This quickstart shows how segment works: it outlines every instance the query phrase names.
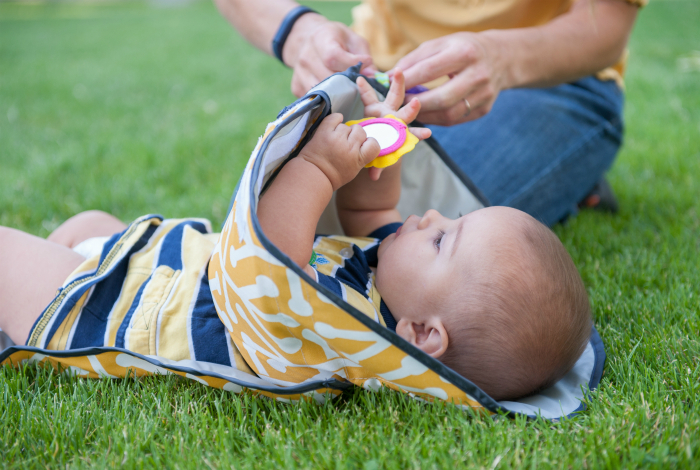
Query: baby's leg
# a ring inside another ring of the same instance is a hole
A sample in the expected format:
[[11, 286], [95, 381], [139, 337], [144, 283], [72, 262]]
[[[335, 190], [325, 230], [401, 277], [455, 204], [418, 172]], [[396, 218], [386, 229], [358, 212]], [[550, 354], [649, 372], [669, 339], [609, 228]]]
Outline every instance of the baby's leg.
[[83, 241], [93, 237], [110, 236], [125, 229], [128, 226], [115, 217], [107, 213], [96, 210], [80, 212], [66, 221], [47, 237], [47, 240], [65, 246], [69, 248], [73, 248]]
[[83, 262], [85, 258], [66, 247], [14, 229], [0, 227], [0, 328], [17, 344], [25, 344], [29, 331], [40, 314], [54, 297], [57, 290], [72, 272]]

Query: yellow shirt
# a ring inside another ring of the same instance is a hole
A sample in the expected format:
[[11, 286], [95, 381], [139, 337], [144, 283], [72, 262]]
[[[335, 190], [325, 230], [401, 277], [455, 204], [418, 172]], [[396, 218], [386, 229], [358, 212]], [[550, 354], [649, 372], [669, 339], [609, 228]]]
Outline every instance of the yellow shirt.
[[[575, 0], [364, 0], [363, 3], [353, 8], [353, 30], [369, 42], [373, 59], [377, 67], [382, 70], [387, 70], [393, 67], [399, 59], [426, 41], [461, 31], [479, 32], [489, 29], [506, 29], [538, 26], [546, 23], [569, 10]], [[616, 65], [599, 72], [597, 76], [602, 79], [615, 79], [621, 84], [627, 55], [626, 51]], [[643, 6], [648, 0], [624, 0], [638, 6]]]

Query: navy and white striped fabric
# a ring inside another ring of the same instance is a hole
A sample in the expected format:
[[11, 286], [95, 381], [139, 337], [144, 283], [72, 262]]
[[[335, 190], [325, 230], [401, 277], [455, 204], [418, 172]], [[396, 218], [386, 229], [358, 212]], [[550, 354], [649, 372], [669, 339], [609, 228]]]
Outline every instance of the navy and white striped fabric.
[[[115, 234], [105, 244], [100, 255], [85, 261], [64, 284], [57, 297], [38, 319], [30, 334], [27, 345], [50, 349], [65, 350], [104, 346], [122, 348], [149, 356], [158, 356], [177, 361], [186, 360], [209, 362], [249, 370], [218, 316], [212, 300], [207, 273], [209, 259], [219, 235], [211, 233], [209, 221], [202, 219], [163, 219], [158, 216], [145, 216], [130, 225], [125, 232]], [[124, 234], [137, 228], [141, 229], [129, 237]]]
[[317, 274], [317, 282], [326, 287], [344, 300], [391, 330], [395, 331], [397, 323], [375, 287], [374, 275], [370, 267], [376, 267], [378, 247], [382, 240], [399, 229], [401, 223], [392, 223], [378, 229], [368, 237], [364, 238], [337, 236], [317, 236], [314, 243], [314, 250], [318, 256], [312, 266]]

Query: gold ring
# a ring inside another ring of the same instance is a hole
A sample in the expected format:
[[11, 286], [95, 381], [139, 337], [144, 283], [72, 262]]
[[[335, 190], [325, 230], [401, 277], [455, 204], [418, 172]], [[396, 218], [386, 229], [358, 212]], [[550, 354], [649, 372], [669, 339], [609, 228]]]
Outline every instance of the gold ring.
[[465, 112], [464, 117], [468, 117], [471, 112], [471, 106], [467, 99], [465, 97], [464, 101], [466, 105], [467, 109], [466, 114]]

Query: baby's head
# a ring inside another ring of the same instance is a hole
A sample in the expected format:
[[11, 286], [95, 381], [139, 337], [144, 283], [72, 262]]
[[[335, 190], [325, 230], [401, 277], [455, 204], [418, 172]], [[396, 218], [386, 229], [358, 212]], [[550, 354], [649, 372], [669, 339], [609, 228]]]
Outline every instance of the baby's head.
[[563, 245], [549, 229], [525, 213], [507, 207], [491, 207], [473, 212], [456, 220], [449, 219], [432, 210], [421, 217], [411, 215], [396, 234], [386, 238], [380, 246], [376, 280], [378, 290], [397, 321], [397, 334], [467, 378], [497, 400], [512, 399], [532, 394], [551, 385], [569, 371], [584, 350], [591, 332], [590, 309], [587, 294], [577, 270]]

